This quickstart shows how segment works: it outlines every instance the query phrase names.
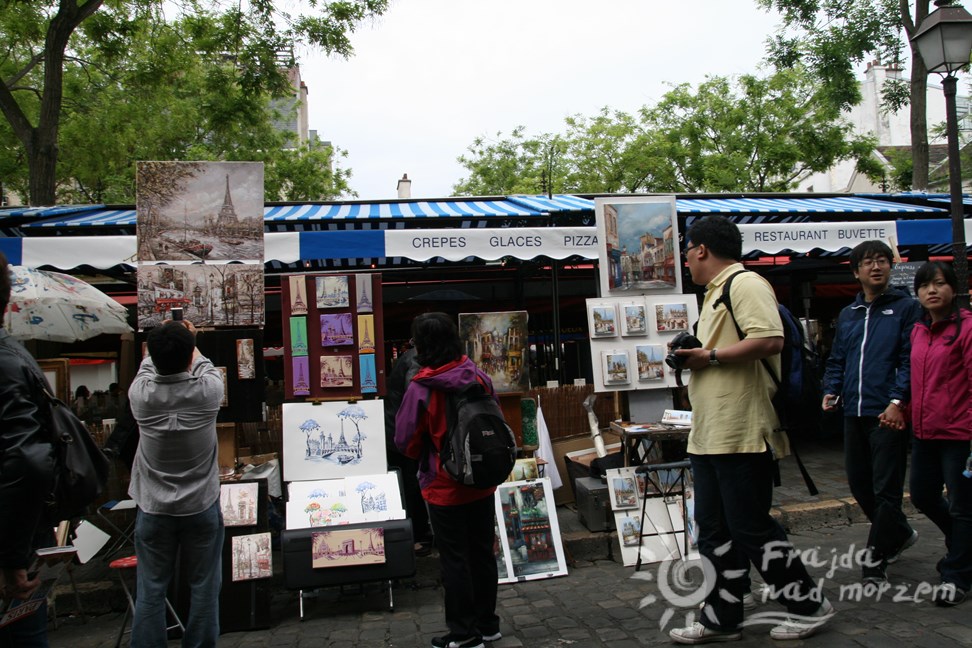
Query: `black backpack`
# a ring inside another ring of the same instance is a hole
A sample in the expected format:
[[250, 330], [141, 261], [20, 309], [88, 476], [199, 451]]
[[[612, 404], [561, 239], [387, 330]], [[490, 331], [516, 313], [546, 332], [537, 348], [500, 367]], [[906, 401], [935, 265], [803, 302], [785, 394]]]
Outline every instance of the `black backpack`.
[[447, 411], [447, 431], [439, 454], [442, 466], [454, 480], [467, 486], [484, 489], [493, 487], [505, 481], [511, 473], [515, 463], [516, 443], [514, 433], [506, 422], [501, 409], [490, 393], [478, 381], [459, 391], [448, 394]]
[[[792, 452], [811, 495], [816, 495], [818, 491], [797, 452], [795, 440], [819, 435], [821, 390], [815, 369], [818, 363], [815, 352], [808, 347], [801, 324], [785, 306], [777, 304], [784, 331], [784, 344], [781, 354], [781, 376], [778, 376], [765, 357], [761, 361], [777, 388], [772, 402], [782, 428], [789, 436]], [[744, 339], [745, 335], [736, 321], [732, 307], [730, 291], [733, 280], [737, 275], [749, 271], [741, 270], [729, 276], [718, 299], [713, 305], [714, 309], [721, 303], [725, 304], [740, 339]]]

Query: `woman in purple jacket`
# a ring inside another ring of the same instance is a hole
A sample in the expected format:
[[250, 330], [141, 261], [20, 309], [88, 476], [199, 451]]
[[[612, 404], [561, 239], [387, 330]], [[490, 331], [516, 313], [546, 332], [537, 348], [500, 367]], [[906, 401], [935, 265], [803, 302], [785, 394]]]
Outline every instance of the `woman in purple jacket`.
[[[962, 475], [969, 457], [972, 435], [972, 313], [959, 307], [955, 299], [959, 283], [951, 267], [938, 262], [930, 262], [920, 266], [913, 285], [926, 314], [914, 327], [911, 336], [911, 414], [914, 434], [910, 483], [912, 503], [941, 529], [945, 537], [947, 552], [938, 564], [942, 584], [934, 593], [935, 604], [949, 608], [961, 602], [972, 585], [972, 480]], [[943, 486], [947, 489], [947, 499], [942, 495]]]

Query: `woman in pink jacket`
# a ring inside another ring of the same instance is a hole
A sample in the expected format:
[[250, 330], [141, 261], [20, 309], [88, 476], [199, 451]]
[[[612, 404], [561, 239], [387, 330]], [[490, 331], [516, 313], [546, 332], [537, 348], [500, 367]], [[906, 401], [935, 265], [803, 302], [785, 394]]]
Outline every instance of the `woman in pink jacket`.
[[[935, 603], [946, 608], [960, 603], [972, 585], [972, 480], [962, 475], [969, 457], [972, 437], [972, 313], [959, 307], [955, 300], [959, 288], [956, 275], [950, 266], [935, 261], [921, 265], [915, 276], [914, 287], [926, 315], [914, 326], [911, 336], [911, 414], [914, 434], [910, 486], [912, 503], [941, 529], [945, 537], [947, 552], [938, 564], [942, 584], [934, 593]], [[943, 485], [947, 490], [947, 499], [942, 495]]]

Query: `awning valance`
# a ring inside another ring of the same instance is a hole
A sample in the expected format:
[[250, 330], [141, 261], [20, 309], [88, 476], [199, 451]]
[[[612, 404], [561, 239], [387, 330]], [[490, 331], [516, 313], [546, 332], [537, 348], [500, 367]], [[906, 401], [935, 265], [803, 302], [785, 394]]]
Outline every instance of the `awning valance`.
[[694, 199], [680, 197], [676, 199], [676, 209], [681, 214], [734, 214], [749, 213], [782, 214], [793, 213], [814, 214], [856, 213], [899, 214], [925, 214], [946, 213], [946, 211], [938, 208], [857, 197], [856, 196], [810, 198], [800, 197], [714, 198]]
[[416, 201], [388, 203], [318, 204], [276, 206], [265, 208], [264, 222], [291, 221], [304, 221], [368, 219], [479, 217], [539, 216], [541, 212], [515, 203], [510, 200], [494, 200]]

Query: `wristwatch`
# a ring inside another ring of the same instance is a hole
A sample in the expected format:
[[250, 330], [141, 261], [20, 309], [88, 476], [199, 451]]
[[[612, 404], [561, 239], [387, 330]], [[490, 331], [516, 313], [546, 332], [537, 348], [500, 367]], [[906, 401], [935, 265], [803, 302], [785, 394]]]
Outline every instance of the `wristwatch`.
[[903, 409], [903, 402], [899, 399], [890, 399], [890, 404], [895, 406], [899, 409]]
[[717, 357], [716, 353], [716, 349], [710, 349], [709, 360], [709, 366], [718, 366], [720, 363]]

